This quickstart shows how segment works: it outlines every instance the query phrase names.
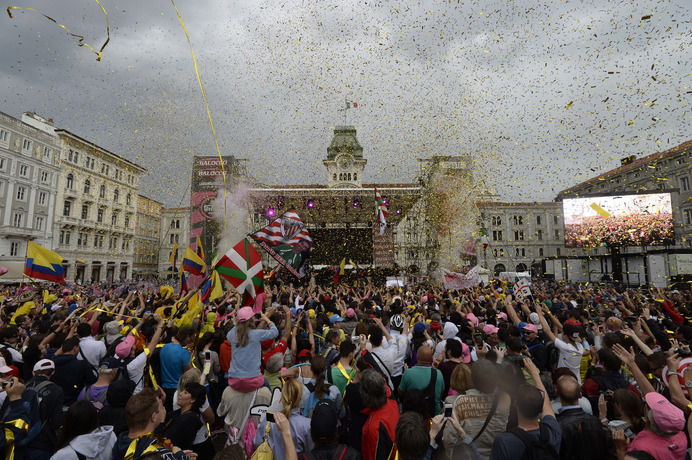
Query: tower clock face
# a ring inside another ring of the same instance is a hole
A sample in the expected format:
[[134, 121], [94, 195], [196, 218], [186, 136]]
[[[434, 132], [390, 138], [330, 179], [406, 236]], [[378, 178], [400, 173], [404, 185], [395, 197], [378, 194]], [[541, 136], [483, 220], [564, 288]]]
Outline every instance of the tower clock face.
[[347, 169], [351, 167], [352, 162], [350, 156], [341, 156], [338, 162], [339, 165], [341, 169]]

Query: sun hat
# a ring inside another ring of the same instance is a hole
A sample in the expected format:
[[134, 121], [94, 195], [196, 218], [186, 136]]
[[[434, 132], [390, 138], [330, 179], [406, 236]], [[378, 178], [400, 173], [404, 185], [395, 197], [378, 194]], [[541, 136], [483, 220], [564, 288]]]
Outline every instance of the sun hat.
[[253, 308], [248, 306], [249, 307], [244, 307], [239, 310], [236, 317], [238, 322], [244, 322], [248, 320], [254, 316], [254, 313]]
[[483, 328], [484, 333], [487, 335], [491, 335], [498, 332], [499, 330], [499, 328], [490, 324], [486, 324]]
[[538, 333], [538, 328], [533, 324], [527, 324], [521, 328], [529, 332]]
[[122, 342], [117, 345], [115, 352], [116, 355], [121, 358], [127, 358], [130, 354], [132, 347], [135, 343], [135, 339], [132, 335], [128, 335]]
[[667, 433], [675, 433], [680, 431], [684, 428], [685, 422], [685, 418], [684, 413], [680, 409], [669, 402], [664, 396], [659, 393], [653, 392], [648, 392], [645, 397], [647, 404], [652, 411], [655, 423], [661, 430]]

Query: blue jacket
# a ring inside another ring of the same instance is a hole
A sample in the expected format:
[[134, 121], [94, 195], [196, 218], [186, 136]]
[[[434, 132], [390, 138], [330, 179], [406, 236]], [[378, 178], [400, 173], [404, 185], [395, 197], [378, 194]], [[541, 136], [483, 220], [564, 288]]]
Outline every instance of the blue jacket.
[[227, 340], [232, 344], [232, 357], [227, 375], [232, 378], [255, 378], [261, 375], [261, 342], [267, 340], [276, 338], [279, 333], [274, 323], [269, 323], [269, 329], [263, 330], [249, 329], [249, 340], [246, 346], [242, 347], [238, 345], [235, 326], [227, 335]]

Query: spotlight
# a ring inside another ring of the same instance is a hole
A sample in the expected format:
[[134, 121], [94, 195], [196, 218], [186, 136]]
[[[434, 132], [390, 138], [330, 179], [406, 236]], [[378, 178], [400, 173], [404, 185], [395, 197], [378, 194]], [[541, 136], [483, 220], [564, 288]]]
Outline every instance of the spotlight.
[[360, 206], [359, 205], [359, 201], [358, 200], [354, 200], [353, 202], [353, 206], [356, 207]]
[[268, 208], [266, 211], [266, 215], [269, 217], [273, 217], [275, 214], [275, 210], [272, 208]]
[[308, 200], [307, 203], [307, 208], [310, 209], [314, 208], [315, 204], [313, 200]]
[[383, 205], [387, 205], [388, 202], [386, 198], [384, 198], [383, 201]]
[[396, 214], [400, 214], [401, 212], [400, 208], [399, 210], [398, 208], [396, 211]]

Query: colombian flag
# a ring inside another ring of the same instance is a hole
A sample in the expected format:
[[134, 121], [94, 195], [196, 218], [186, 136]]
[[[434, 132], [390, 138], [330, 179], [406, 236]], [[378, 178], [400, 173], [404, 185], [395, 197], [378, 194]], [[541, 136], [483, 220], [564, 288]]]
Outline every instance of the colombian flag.
[[214, 300], [223, 296], [223, 290], [218, 272], [213, 271], [209, 280], [205, 282], [201, 289], [201, 300], [205, 305]]
[[196, 253], [203, 261], [205, 258], [204, 251], [201, 243], [201, 239], [200, 236], [197, 236], [196, 243]]
[[204, 271], [206, 271], [205, 264], [203, 260], [188, 246], [186, 248], [182, 264], [182, 269], [194, 275], [201, 276]]
[[65, 272], [62, 264], [64, 260], [60, 255], [30, 241], [27, 244], [27, 252], [26, 256], [24, 274], [32, 278], [55, 282], [61, 284], [65, 284]]

